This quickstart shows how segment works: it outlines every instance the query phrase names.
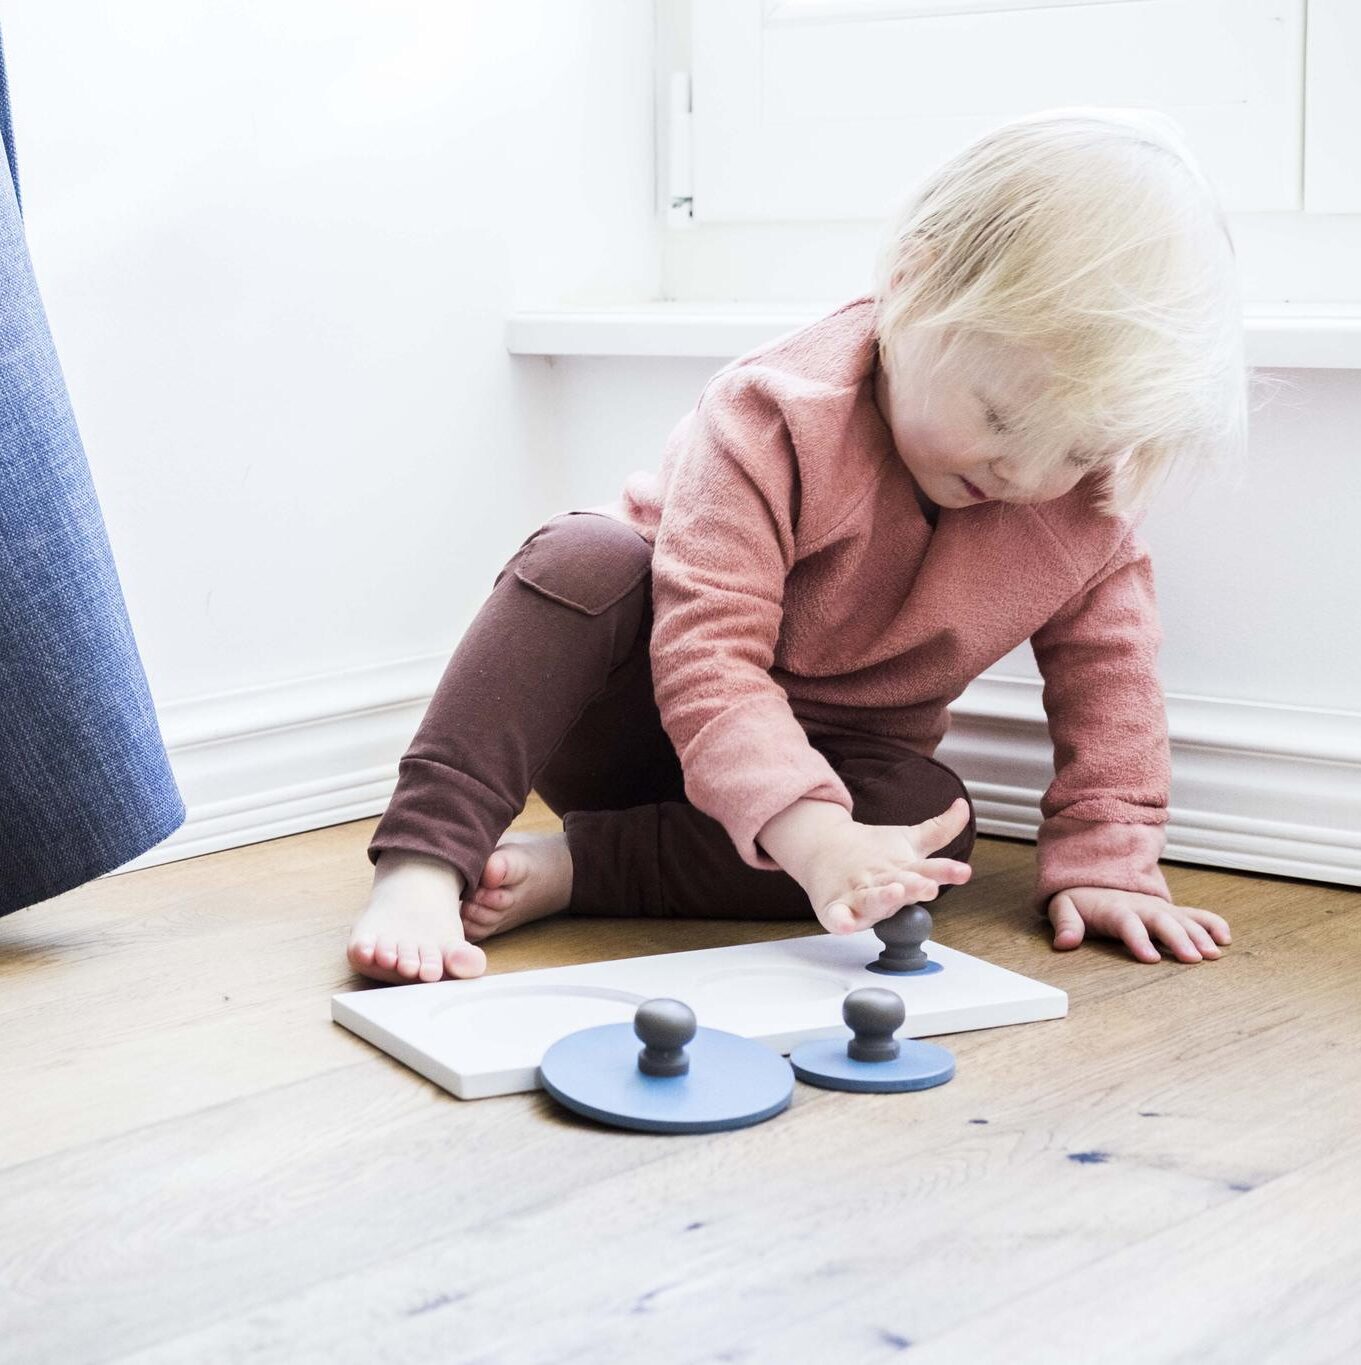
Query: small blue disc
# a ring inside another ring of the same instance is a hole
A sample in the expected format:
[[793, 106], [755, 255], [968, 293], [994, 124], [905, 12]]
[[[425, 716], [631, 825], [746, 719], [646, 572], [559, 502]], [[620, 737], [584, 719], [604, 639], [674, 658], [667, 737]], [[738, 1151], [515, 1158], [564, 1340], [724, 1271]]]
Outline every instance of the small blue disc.
[[867, 964], [867, 970], [906, 979], [912, 977], [923, 977], [943, 971], [943, 965], [937, 961], [931, 960], [923, 967], [905, 971], [894, 969], [880, 965], [877, 959]]
[[954, 1056], [947, 1048], [934, 1044], [901, 1038], [898, 1057], [890, 1060], [866, 1062], [851, 1058], [847, 1051], [848, 1037], [816, 1040], [797, 1045], [791, 1052], [789, 1060], [795, 1075], [802, 1081], [825, 1088], [869, 1092], [896, 1092], [926, 1089], [948, 1082], [955, 1073]]
[[692, 1133], [741, 1128], [769, 1119], [789, 1107], [795, 1077], [786, 1058], [768, 1046], [724, 1031], [700, 1027], [684, 1048], [691, 1065], [685, 1076], [659, 1077], [642, 1072], [637, 1064], [642, 1043], [631, 1022], [581, 1029], [557, 1041], [547, 1049], [539, 1068], [540, 1083], [551, 1097], [579, 1114], [616, 1126], [650, 1132]]

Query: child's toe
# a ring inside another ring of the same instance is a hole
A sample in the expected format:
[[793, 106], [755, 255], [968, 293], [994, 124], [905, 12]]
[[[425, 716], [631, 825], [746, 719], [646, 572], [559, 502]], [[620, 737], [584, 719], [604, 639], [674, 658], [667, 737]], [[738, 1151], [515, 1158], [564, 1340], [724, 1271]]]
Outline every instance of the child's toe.
[[500, 850], [496, 850], [487, 858], [480, 880], [480, 886], [488, 888], [498, 887], [504, 879], [507, 871], [507, 864], [505, 856]]
[[499, 885], [503, 892], [524, 881], [530, 870], [531, 862], [525, 848], [512, 844], [499, 850], [505, 871]]
[[407, 979], [414, 979], [418, 976], [420, 969], [420, 953], [418, 945], [412, 942], [398, 942], [396, 969], [399, 975]]
[[450, 976], [464, 978], [478, 976], [484, 973], [487, 959], [485, 951], [471, 942], [463, 941], [446, 948], [443, 959], [444, 966]]
[[420, 963], [418, 973], [419, 980], [423, 982], [437, 982], [443, 977], [443, 966], [442, 955], [438, 947], [434, 945], [420, 945], [419, 954]]
[[352, 938], [347, 949], [347, 959], [355, 969], [363, 971], [373, 965], [376, 942], [372, 936]]
[[395, 970], [398, 958], [397, 944], [391, 937], [380, 936], [376, 942], [373, 961], [376, 966], [390, 972]]

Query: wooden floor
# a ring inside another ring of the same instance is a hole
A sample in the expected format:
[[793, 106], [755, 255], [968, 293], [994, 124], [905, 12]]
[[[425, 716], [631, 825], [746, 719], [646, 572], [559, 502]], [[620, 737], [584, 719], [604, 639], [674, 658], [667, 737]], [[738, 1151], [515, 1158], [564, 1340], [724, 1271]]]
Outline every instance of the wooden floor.
[[[618, 1132], [564, 1114], [542, 1093], [458, 1102], [329, 1021], [329, 994], [358, 985], [343, 963], [343, 940], [370, 884], [368, 820], [106, 879], [0, 922], [0, 1361], [313, 1361], [856, 1362], [894, 1359], [910, 1344], [913, 1362], [1337, 1362], [1361, 1359], [1361, 892], [1166, 864], [1176, 898], [1226, 915], [1235, 943], [1217, 963], [1138, 965], [1112, 945], [1056, 954], [1026, 905], [1035, 850], [1020, 842], [980, 840], [972, 882], [940, 904], [936, 939], [1068, 990], [1069, 1019], [953, 1036], [957, 1079], [921, 1095], [847, 1095], [798, 1085], [789, 1111], [756, 1128], [692, 1138]], [[779, 937], [818, 927], [808, 924], [554, 919], [488, 942], [491, 972]], [[553, 818], [534, 806], [517, 828], [554, 828]]]

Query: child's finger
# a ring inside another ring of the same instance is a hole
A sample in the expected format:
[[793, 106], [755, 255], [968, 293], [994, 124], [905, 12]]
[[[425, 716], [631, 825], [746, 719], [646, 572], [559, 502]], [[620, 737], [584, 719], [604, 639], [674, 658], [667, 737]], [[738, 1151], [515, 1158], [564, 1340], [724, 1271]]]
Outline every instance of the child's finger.
[[1056, 949], [1065, 950], [1077, 947], [1082, 941], [1085, 931], [1085, 924], [1070, 897], [1065, 894], [1059, 894], [1052, 898], [1049, 907], [1049, 917], [1054, 930], [1053, 944]]
[[1228, 923], [1220, 916], [1207, 910], [1192, 907], [1185, 909], [1185, 913], [1206, 929], [1217, 944], [1224, 946], [1232, 942]]
[[830, 933], [853, 933], [858, 927], [855, 915], [851, 907], [844, 902], [838, 901], [828, 905], [819, 918]]
[[1193, 920], [1188, 919], [1183, 922], [1183, 926], [1194, 947], [1206, 958], [1217, 958], [1221, 955], [1219, 947], [1215, 944], [1208, 931], [1201, 925]]
[[1129, 912], [1118, 919], [1114, 925], [1119, 935], [1136, 959], [1148, 963], [1161, 962], [1161, 955], [1155, 947], [1143, 922], [1136, 914]]
[[896, 890], [896, 904], [889, 908], [893, 911], [923, 900], [933, 898], [938, 894], [939, 888], [935, 881], [916, 872], [903, 871], [899, 880], [891, 884]]
[[968, 863], [946, 858], [929, 858], [918, 864], [918, 872], [939, 882], [954, 884], [961, 884], [969, 880], [972, 874], [972, 868]]
[[896, 881], [888, 884], [866, 888], [854, 893], [852, 899], [858, 927], [863, 927], [893, 913], [906, 902], [908, 891], [902, 882]]
[[1201, 962], [1202, 956], [1191, 941], [1184, 926], [1169, 912], [1163, 911], [1150, 916], [1149, 927], [1156, 931], [1159, 937], [1175, 954], [1182, 962]]
[[944, 847], [969, 823], [970, 807], [966, 798], [959, 797], [946, 810], [912, 828], [920, 834], [926, 849], [934, 851]]

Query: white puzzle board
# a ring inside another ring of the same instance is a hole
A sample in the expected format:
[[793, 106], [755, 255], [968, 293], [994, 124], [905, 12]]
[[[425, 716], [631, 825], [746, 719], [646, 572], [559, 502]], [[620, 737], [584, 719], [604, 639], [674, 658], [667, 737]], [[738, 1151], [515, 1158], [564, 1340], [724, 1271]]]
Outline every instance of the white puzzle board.
[[784, 1054], [803, 1041], [851, 1035], [840, 1013], [847, 992], [864, 986], [886, 987], [903, 996], [907, 1016], [896, 1037], [918, 1037], [1065, 1017], [1067, 993], [977, 958], [928, 941], [923, 946], [943, 970], [927, 974], [891, 975], [866, 970], [884, 946], [870, 928], [851, 935], [815, 934], [795, 938], [429, 983], [341, 992], [332, 996], [332, 1019], [459, 1098], [472, 1099], [536, 1089], [538, 1065], [550, 1045], [576, 1030], [603, 1024], [631, 1022], [638, 1005], [657, 996], [680, 999], [692, 1008], [700, 1026], [728, 1031], [768, 1044]]

